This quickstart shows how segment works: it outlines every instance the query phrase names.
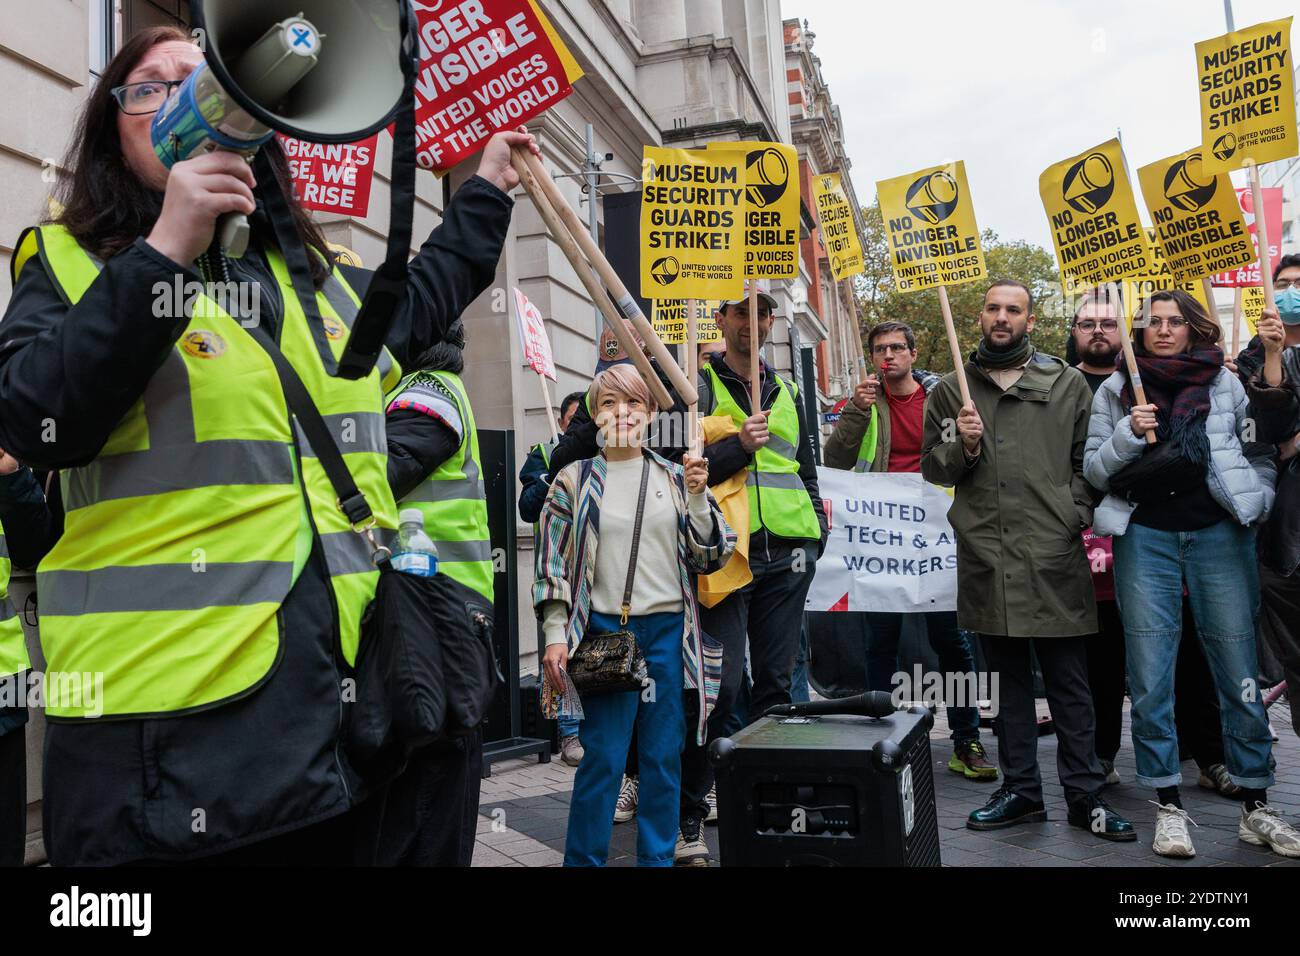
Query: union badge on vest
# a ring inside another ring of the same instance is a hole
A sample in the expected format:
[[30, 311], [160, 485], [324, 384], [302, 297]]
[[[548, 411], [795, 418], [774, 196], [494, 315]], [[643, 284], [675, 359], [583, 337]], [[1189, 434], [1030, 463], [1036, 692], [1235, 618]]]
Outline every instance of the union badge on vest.
[[330, 340], [337, 341], [345, 337], [347, 330], [341, 321], [333, 317], [325, 316], [322, 321], [327, 336]]
[[207, 330], [192, 330], [183, 336], [180, 343], [183, 350], [188, 354], [194, 357], [207, 360], [220, 357], [227, 350], [227, 344], [221, 336], [214, 332]]

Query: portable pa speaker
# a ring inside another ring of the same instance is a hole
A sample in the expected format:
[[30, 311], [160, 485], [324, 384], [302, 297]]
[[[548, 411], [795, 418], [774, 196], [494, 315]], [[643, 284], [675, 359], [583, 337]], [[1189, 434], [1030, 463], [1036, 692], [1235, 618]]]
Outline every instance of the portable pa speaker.
[[710, 748], [717, 776], [720, 855], [722, 866], [940, 866], [940, 850], [929, 734], [934, 719], [926, 708], [914, 707], [880, 719], [840, 715], [764, 717], [731, 738], [716, 741]]

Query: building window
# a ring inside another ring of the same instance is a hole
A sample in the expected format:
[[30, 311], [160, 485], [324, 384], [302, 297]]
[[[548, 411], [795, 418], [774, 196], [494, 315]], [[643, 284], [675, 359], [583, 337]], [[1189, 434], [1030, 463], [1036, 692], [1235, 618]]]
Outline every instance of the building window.
[[89, 30], [89, 66], [91, 77], [98, 79], [116, 49], [114, 33], [114, 0], [91, 0], [89, 12], [90, 17]]

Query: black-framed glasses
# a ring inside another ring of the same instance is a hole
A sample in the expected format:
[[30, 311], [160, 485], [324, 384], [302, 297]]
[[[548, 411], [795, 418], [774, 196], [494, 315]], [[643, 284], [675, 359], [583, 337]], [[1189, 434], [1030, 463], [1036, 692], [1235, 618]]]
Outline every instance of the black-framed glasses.
[[1275, 291], [1283, 291], [1295, 287], [1300, 287], [1300, 280], [1280, 279], [1274, 281], [1274, 287]]
[[1118, 322], [1115, 320], [1102, 320], [1099, 322], [1092, 320], [1083, 320], [1076, 323], [1076, 329], [1086, 334], [1090, 334], [1096, 331], [1100, 327], [1102, 331], [1109, 333], [1118, 331]]
[[128, 115], [146, 115], [156, 112], [167, 100], [173, 90], [183, 84], [183, 80], [175, 81], [152, 80], [117, 86], [110, 91], [122, 112]]
[[900, 354], [911, 351], [911, 347], [904, 343], [883, 343], [874, 346], [872, 349], [873, 354], [883, 355], [888, 354]]

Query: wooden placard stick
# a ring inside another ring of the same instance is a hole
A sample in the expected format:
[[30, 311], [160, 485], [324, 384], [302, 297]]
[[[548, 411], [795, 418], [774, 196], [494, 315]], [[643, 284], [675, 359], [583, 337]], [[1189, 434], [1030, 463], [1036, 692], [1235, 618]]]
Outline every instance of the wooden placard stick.
[[[681, 400], [688, 406], [698, 403], [698, 393], [693, 384], [688, 381], [624, 284], [546, 170], [539, 157], [520, 147], [512, 149], [513, 164], [522, 177], [525, 169], [529, 171], [536, 186], [544, 196], [590, 265], [612, 295], [616, 314], [630, 320], [655, 360], [665, 372]], [[669, 408], [674, 404], [670, 401], [661, 407]], [[532, 190], [525, 181], [525, 187]]]
[[[675, 403], [638, 344], [628, 331], [606, 289], [596, 275], [587, 259], [583, 256], [573, 235], [552, 206], [528, 163], [522, 158], [526, 151], [517, 146], [513, 151], [515, 167], [526, 190], [553, 237], [570, 262], [583, 285], [601, 312], [608, 326], [645, 381], [657, 404], [662, 408], [671, 408]], [[682, 374], [666, 350], [667, 360], [662, 366], [667, 372]]]
[[1231, 353], [1230, 357], [1234, 362], [1240, 353], [1240, 328], [1242, 323], [1244, 304], [1243, 289], [1239, 286], [1234, 289], [1233, 326], [1231, 338]]
[[[685, 345], [686, 353], [686, 375], [689, 381], [696, 381], [698, 372], [698, 332], [697, 299], [688, 299], [687, 306]], [[698, 416], [698, 402], [687, 407], [687, 452], [693, 457], [699, 457]]]
[[[1273, 279], [1270, 267], [1269, 241], [1266, 216], [1258, 167], [1254, 161], [1249, 159], [1244, 163], [1249, 171], [1255, 218], [1259, 267], [1264, 296], [1264, 309], [1276, 309]], [[1282, 376], [1281, 353], [1265, 349], [1264, 373], [1266, 381], [1281, 382]]]
[[545, 409], [553, 440], [558, 440], [559, 436], [558, 424], [550, 396], [550, 392], [546, 376], [538, 372], [537, 374], [543, 397], [543, 405]]
[[[1134, 392], [1135, 400], [1138, 405], [1144, 405], [1148, 404], [1139, 369], [1137, 363], [1127, 322], [1122, 314], [1118, 323], [1121, 340], [1122, 350]], [[1154, 432], [1149, 431], [1145, 433], [1147, 444], [1156, 444], [1157, 440]]]
[[963, 360], [947, 292], [945, 285], [939, 285], [938, 290], [941, 308], [962, 400], [963, 406], [973, 406]]
[[750, 332], [750, 371], [751, 393], [751, 414], [759, 414], [761, 410], [760, 367], [759, 361], [760, 347], [758, 317], [758, 290], [757, 279], [751, 279], [749, 284], [748, 301], [748, 309]]

